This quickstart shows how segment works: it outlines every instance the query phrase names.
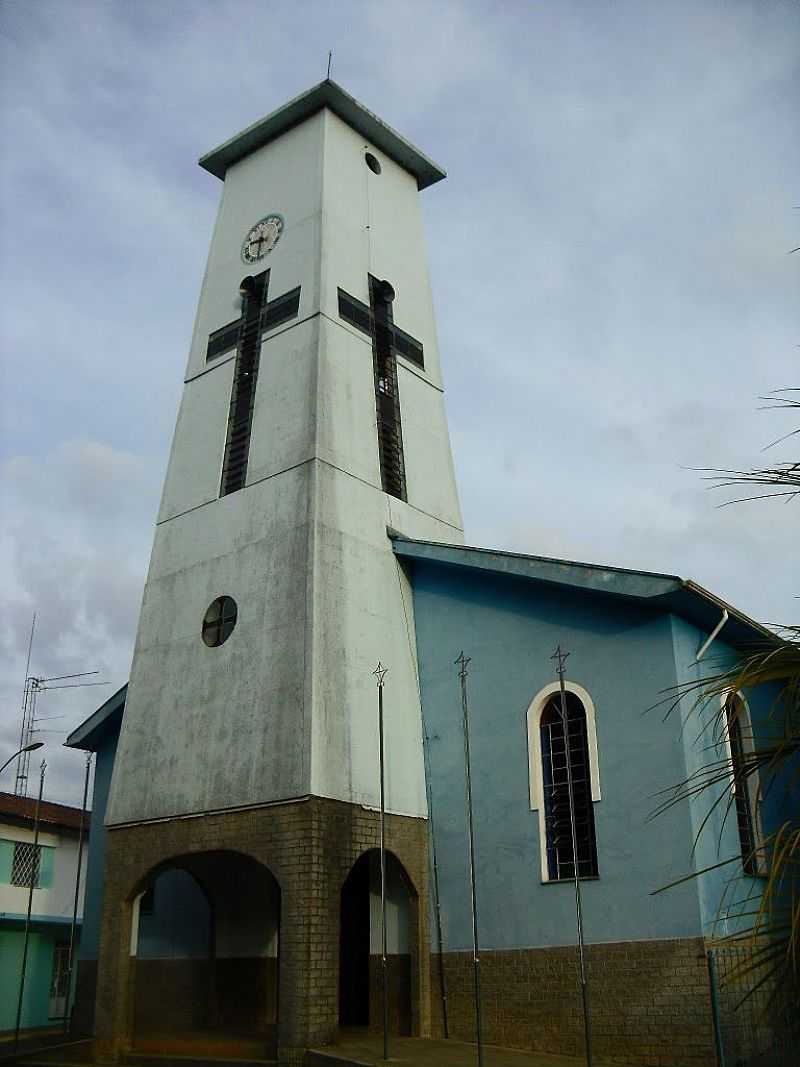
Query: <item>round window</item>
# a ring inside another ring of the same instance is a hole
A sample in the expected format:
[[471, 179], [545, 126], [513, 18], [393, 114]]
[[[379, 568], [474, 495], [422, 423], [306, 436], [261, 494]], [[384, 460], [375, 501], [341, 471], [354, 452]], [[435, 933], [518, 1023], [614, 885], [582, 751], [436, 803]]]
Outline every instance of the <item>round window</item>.
[[365, 161], [370, 170], [377, 175], [381, 173], [381, 165], [378, 159], [371, 153], [367, 152], [365, 155]]
[[205, 644], [210, 647], [215, 647], [224, 643], [230, 635], [236, 625], [237, 617], [237, 604], [230, 596], [221, 596], [214, 600], [208, 608], [203, 619], [202, 628], [202, 638]]

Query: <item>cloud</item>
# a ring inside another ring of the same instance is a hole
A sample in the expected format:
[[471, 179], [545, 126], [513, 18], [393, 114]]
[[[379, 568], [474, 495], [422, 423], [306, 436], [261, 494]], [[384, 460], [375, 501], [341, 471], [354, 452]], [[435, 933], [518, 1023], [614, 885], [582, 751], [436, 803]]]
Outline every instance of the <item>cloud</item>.
[[[221, 186], [194, 164], [198, 156], [323, 77], [331, 47], [334, 78], [447, 168], [450, 178], [422, 196], [456, 464], [469, 542], [691, 575], [741, 608], [767, 620], [797, 617], [796, 505], [754, 504], [721, 508], [692, 466], [756, 466], [764, 445], [792, 427], [788, 419], [754, 410], [767, 390], [796, 384], [797, 321], [793, 283], [800, 256], [786, 257], [797, 240], [797, 5], [683, 0], [666, 5], [573, 1], [545, 3], [411, 2], [392, 9], [362, 0], [334, 4], [217, 0], [187, 5], [8, 0], [0, 6], [0, 133], [7, 148], [0, 184], [4, 226], [0, 255], [3, 469], [3, 743], [14, 741], [30, 613], [37, 608], [37, 672], [100, 668], [114, 685], [124, 680], [203, 267]], [[111, 689], [48, 693], [46, 703], [73, 724]], [[77, 800], [81, 775], [53, 759], [52, 787]]]
[[72, 690], [55, 689], [39, 697], [38, 711], [50, 721], [40, 723], [47, 746], [48, 795], [56, 799], [75, 787], [79, 755], [59, 748], [65, 735], [126, 680], [143, 584], [159, 487], [157, 475], [137, 456], [117, 450], [104, 443], [82, 438], [64, 442], [40, 458], [16, 455], [2, 468], [4, 530], [0, 560], [0, 580], [5, 593], [0, 639], [0, 698], [3, 710], [0, 725], [0, 751], [15, 751], [19, 735], [21, 700], [32, 614], [38, 612], [30, 672], [39, 678], [98, 671], [82, 681], [105, 681], [106, 686]]

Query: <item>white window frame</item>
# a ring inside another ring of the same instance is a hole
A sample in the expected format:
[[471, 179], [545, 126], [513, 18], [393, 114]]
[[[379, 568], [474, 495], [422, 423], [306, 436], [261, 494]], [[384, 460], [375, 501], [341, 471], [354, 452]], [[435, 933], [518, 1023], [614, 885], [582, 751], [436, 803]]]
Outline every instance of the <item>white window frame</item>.
[[[741, 691], [731, 690], [719, 696], [723, 719], [723, 738], [726, 756], [730, 765], [728, 774], [733, 787], [734, 779], [733, 755], [730, 742], [726, 705], [732, 697], [738, 702], [737, 716], [740, 720], [742, 747], [745, 757], [753, 755], [756, 751], [749, 703]], [[764, 837], [761, 813], [762, 798], [760, 776], [758, 769], [754, 769], [747, 777], [748, 794], [754, 838], [756, 876], [764, 876], [769, 872], [763, 843]], [[741, 853], [741, 848], [737, 823], [737, 841]], [[745, 873], [746, 877], [754, 877]]]
[[[540, 725], [541, 716], [552, 696], [560, 692], [560, 682], [553, 682], [541, 689], [532, 700], [527, 710], [527, 723], [530, 805], [531, 810], [538, 811], [541, 870], [542, 882], [550, 882], [547, 859], [547, 848], [544, 803], [544, 793]], [[564, 685], [565, 690], [575, 695], [581, 702], [585, 711], [589, 764], [591, 795], [594, 804], [601, 799], [595, 705], [588, 691], [577, 683], [565, 680]]]

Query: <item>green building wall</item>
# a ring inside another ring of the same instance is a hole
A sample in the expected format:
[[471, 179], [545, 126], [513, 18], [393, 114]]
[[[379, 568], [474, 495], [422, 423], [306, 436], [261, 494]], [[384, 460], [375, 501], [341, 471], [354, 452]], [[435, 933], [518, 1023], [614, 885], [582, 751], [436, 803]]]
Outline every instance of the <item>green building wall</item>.
[[[60, 934], [34, 930], [30, 931], [21, 1023], [23, 1029], [52, 1025], [53, 1021], [48, 1018], [50, 984], [52, 972], [54, 947]], [[24, 942], [24, 932], [22, 928], [0, 929], [0, 1032], [15, 1029]]]

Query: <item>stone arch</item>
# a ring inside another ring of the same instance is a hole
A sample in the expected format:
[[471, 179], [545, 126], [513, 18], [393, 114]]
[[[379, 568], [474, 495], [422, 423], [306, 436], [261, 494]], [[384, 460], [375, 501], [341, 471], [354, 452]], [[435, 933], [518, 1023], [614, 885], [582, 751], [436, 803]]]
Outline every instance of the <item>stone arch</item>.
[[[383, 992], [382, 956], [382, 917], [380, 883], [380, 849], [372, 848], [364, 851], [356, 858], [341, 881], [339, 893], [339, 1026], [363, 1026], [375, 1030], [382, 1028]], [[419, 1012], [418, 940], [419, 894], [409, 873], [394, 851], [386, 849], [387, 959], [389, 1030], [397, 1034], [410, 1034], [415, 1031]]]
[[218, 849], [192, 852], [165, 858], [137, 879], [127, 898], [130, 908], [131, 925], [128, 1006], [133, 1044], [142, 1050], [168, 1042], [174, 1049], [214, 1049], [218, 1043], [230, 1047], [231, 1038], [248, 1044], [244, 1051], [273, 1055], [277, 1033], [281, 887], [270, 868], [249, 854], [234, 850]]

